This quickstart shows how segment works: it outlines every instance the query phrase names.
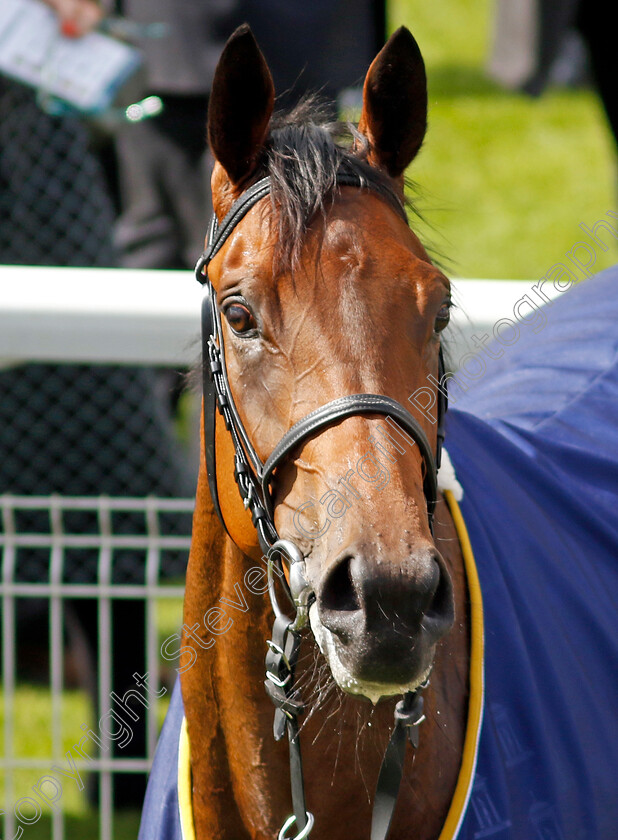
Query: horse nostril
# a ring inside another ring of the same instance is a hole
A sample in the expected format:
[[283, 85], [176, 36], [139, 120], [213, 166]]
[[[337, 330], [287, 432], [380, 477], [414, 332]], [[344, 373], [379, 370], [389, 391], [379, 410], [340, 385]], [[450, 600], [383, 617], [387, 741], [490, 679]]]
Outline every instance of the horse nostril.
[[449, 573], [440, 560], [436, 559], [440, 556], [436, 553], [433, 558], [438, 570], [438, 580], [430, 603], [425, 614], [425, 619], [426, 625], [434, 625], [434, 630], [437, 630], [439, 635], [443, 635], [452, 625], [454, 620], [454, 607], [452, 586], [452, 582]]
[[354, 585], [351, 572], [352, 557], [348, 556], [341, 559], [327, 575], [320, 594], [320, 602], [322, 611], [345, 612], [352, 612], [360, 609], [360, 605]]
[[454, 619], [452, 585], [449, 574], [439, 553], [433, 547], [417, 550], [406, 574], [397, 564], [383, 564], [379, 567], [363, 554], [350, 552], [343, 556], [327, 571], [316, 596], [321, 623], [346, 645], [360, 634], [375, 633], [384, 641], [386, 637], [413, 638], [422, 630], [427, 639], [433, 643], [449, 631]]

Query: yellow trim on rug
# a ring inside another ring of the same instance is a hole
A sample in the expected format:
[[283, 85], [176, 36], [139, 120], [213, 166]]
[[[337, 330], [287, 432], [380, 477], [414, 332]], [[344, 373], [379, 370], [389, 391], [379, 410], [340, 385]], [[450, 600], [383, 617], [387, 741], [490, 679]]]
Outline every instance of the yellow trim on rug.
[[[478, 745], [483, 713], [484, 695], [484, 632], [482, 596], [473, 552], [466, 526], [460, 508], [451, 491], [445, 491], [444, 494], [454, 522], [462, 552], [469, 591], [471, 640], [470, 659], [470, 694], [462, 760], [455, 792], [439, 840], [454, 840], [460, 827], [470, 795], [476, 765]], [[186, 720], [183, 716], [179, 740], [178, 763], [178, 795], [182, 840], [196, 840], [192, 807], [192, 786], [189, 739]]]
[[196, 840], [192, 806], [192, 780], [190, 758], [190, 746], [186, 718], [183, 716], [179, 739], [178, 760], [178, 776], [177, 785], [181, 833], [183, 840]]
[[461, 766], [453, 799], [439, 840], [452, 840], [457, 836], [468, 802], [473, 782], [477, 758], [478, 744], [483, 715], [484, 695], [484, 631], [482, 595], [474, 555], [465, 523], [459, 506], [451, 491], [445, 491], [444, 494], [454, 522], [462, 552], [470, 599], [470, 626], [471, 632], [469, 685], [470, 689], [467, 724]]

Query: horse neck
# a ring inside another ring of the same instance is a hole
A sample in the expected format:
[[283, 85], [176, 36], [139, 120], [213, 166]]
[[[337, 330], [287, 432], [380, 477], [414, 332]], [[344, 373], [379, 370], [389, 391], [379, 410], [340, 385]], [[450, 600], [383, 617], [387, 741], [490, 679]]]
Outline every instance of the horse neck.
[[[249, 593], [245, 585], [247, 569], [257, 565], [235, 547], [209, 512], [209, 497], [202, 481], [198, 494], [193, 543], [187, 577], [185, 626], [204, 625], [204, 616], [213, 606], [222, 607], [232, 623], [210, 648], [199, 651], [194, 665], [182, 675], [182, 689], [191, 744], [194, 815], [198, 840], [213, 836], [238, 840], [276, 837], [283, 818], [290, 813], [289, 764], [286, 741], [276, 743], [272, 736], [273, 707], [264, 690], [264, 658], [273, 620], [268, 596]], [[303, 640], [296, 681], [309, 705], [301, 730], [307, 803], [332, 840], [369, 837], [371, 805], [380, 763], [392, 727], [394, 701], [382, 702], [375, 708], [365, 701], [343, 695], [327, 678], [327, 668], [310, 634]], [[454, 790], [461, 759], [465, 729], [469, 643], [465, 577], [456, 534], [446, 505], [441, 501], [436, 512], [436, 543], [450, 567], [456, 594], [456, 628], [439, 644], [430, 686], [424, 691], [427, 719], [421, 726], [420, 748], [414, 753], [408, 748], [405, 773], [389, 840], [412, 837], [429, 840], [440, 834]]]

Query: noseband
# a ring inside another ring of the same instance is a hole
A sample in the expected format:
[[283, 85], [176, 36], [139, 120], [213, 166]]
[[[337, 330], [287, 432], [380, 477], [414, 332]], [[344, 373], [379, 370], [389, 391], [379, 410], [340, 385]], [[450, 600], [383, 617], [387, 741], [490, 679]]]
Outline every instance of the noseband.
[[[356, 394], [343, 396], [316, 409], [293, 425], [283, 436], [266, 460], [262, 462], [240, 418], [231, 390], [226, 366], [221, 316], [216, 299], [216, 292], [206, 273], [208, 265], [246, 214], [271, 191], [271, 179], [264, 177], [246, 190], [234, 203], [220, 224], [214, 212], [210, 224], [207, 247], [197, 263], [195, 273], [204, 290], [202, 309], [202, 339], [204, 446], [208, 481], [214, 509], [229, 535], [219, 502], [216, 473], [215, 420], [218, 409], [232, 438], [234, 449], [234, 475], [245, 508], [250, 510], [260, 547], [268, 559], [269, 589], [275, 620], [266, 661], [266, 690], [276, 706], [274, 728], [275, 739], [279, 740], [287, 729], [290, 745], [290, 767], [294, 814], [283, 824], [278, 840], [301, 840], [309, 835], [314, 819], [305, 807], [297, 718], [305, 708], [293, 690], [293, 679], [300, 642], [299, 630], [307, 624], [309, 609], [315, 597], [306, 577], [304, 557], [293, 541], [280, 539], [275, 526], [273, 485], [277, 470], [303, 442], [320, 431], [350, 416], [374, 414], [392, 417], [417, 445], [423, 461], [425, 495], [430, 529], [433, 534], [433, 515], [438, 496], [437, 477], [444, 437], [444, 417], [447, 406], [446, 396], [438, 389], [438, 422], [436, 455], [419, 423], [402, 404], [387, 396], [374, 394]], [[382, 763], [375, 799], [371, 839], [384, 840], [387, 835], [401, 779], [406, 735], [415, 747], [418, 743], [418, 724], [423, 720], [421, 688], [406, 693], [396, 708], [394, 729]], [[278, 603], [274, 579], [275, 570], [296, 610], [291, 620]], [[337, 186], [369, 187], [357, 175], [341, 170], [336, 179]], [[404, 206], [394, 192], [385, 194], [380, 191], [379, 196], [388, 199], [400, 216], [407, 222]], [[289, 564], [289, 585], [280, 568], [283, 559]], [[444, 375], [443, 355], [440, 348], [439, 379]], [[294, 824], [299, 833], [287, 839], [287, 832]]]

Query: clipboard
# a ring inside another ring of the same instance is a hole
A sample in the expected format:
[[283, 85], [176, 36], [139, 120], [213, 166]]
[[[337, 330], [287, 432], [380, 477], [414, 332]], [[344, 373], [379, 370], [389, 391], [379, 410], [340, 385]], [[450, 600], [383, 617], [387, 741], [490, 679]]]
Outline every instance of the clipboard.
[[92, 32], [78, 39], [65, 38], [61, 33], [58, 19], [53, 10], [38, 0], [3, 0], [0, 4], [0, 72], [36, 89], [41, 96], [56, 97], [84, 114], [95, 115], [104, 112], [111, 106], [118, 90], [141, 64], [141, 54], [135, 47], [98, 32]]

